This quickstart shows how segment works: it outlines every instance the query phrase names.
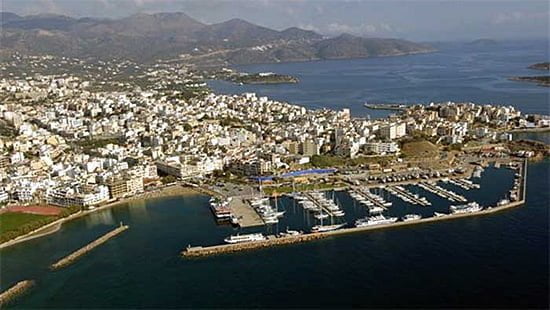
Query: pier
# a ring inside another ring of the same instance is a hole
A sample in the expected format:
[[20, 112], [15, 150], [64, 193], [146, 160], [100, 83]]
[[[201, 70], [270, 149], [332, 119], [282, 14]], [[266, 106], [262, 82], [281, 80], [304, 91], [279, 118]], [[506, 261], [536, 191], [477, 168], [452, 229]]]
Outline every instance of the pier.
[[428, 206], [432, 204], [423, 197], [421, 198], [411, 193], [402, 187], [400, 186], [388, 186], [387, 189], [391, 194], [393, 194], [401, 199], [406, 202], [423, 206]]
[[25, 280], [17, 283], [16, 284], [0, 294], [0, 306], [6, 305], [8, 303], [12, 300], [23, 294], [34, 285], [34, 281], [29, 280]]
[[59, 269], [65, 267], [97, 247], [112, 238], [123, 232], [129, 228], [129, 226], [120, 224], [120, 226], [104, 235], [85, 246], [79, 249], [58, 261], [50, 266], [53, 270]]
[[305, 196], [318, 207], [318, 208], [331, 216], [335, 216], [334, 215], [333, 211], [329, 209], [324, 205], [318, 201], [318, 199], [314, 197], [311, 193], [304, 193], [304, 197]]
[[374, 206], [379, 207], [385, 210], [387, 210], [387, 207], [381, 202], [377, 200], [372, 197], [373, 194], [368, 191], [368, 189], [365, 191], [358, 187], [352, 187], [352, 189], [353, 191], [372, 203]]
[[417, 185], [424, 189], [449, 200], [451, 201], [462, 202], [467, 202], [467, 199], [464, 197], [449, 190], [443, 188], [437, 185], [427, 182], [421, 182]]
[[249, 202], [246, 201], [242, 198], [237, 197], [233, 197], [229, 204], [229, 209], [230, 207], [232, 213], [238, 220], [240, 227], [250, 227], [261, 226], [265, 224], [261, 217], [258, 214], [252, 207]]
[[519, 167], [520, 180], [519, 181], [520, 186], [518, 188], [520, 200], [501, 205], [494, 207], [486, 208], [480, 211], [468, 213], [449, 214], [442, 216], [435, 216], [409, 221], [400, 221], [392, 223], [380, 225], [361, 227], [352, 227], [332, 231], [302, 234], [303, 235], [278, 237], [273, 235], [268, 236], [266, 240], [249, 242], [234, 244], [226, 244], [210, 246], [202, 246], [188, 247], [181, 252], [182, 256], [187, 258], [200, 257], [204, 257], [213, 255], [228, 254], [242, 251], [246, 251], [299, 243], [318, 240], [354, 233], [393, 228], [444, 221], [478, 216], [489, 215], [505, 210], [523, 205], [525, 201], [527, 186], [526, 180], [527, 176], [527, 161], [524, 161]]
[[462, 188], [466, 190], [477, 189], [479, 189], [481, 185], [477, 184], [476, 184], [468, 180], [462, 179], [449, 179], [448, 182], [452, 184]]

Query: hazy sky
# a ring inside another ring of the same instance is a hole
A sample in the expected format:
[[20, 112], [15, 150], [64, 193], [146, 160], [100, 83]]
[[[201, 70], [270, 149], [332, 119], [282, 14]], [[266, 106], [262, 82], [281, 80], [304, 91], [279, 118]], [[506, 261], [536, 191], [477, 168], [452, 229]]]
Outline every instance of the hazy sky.
[[79, 17], [88, 16], [113, 18], [126, 16], [141, 12], [149, 13], [181, 11], [205, 23], [215, 23], [238, 17], [269, 28], [282, 29], [292, 26], [296, 26], [317, 31], [329, 35], [339, 34], [343, 32], [374, 37], [396, 37], [417, 40], [467, 40], [481, 38], [549, 38], [550, 5], [548, 0], [376, 0], [133, 0], [1, 0], [1, 10], [13, 12], [24, 15], [42, 13], [56, 13]]

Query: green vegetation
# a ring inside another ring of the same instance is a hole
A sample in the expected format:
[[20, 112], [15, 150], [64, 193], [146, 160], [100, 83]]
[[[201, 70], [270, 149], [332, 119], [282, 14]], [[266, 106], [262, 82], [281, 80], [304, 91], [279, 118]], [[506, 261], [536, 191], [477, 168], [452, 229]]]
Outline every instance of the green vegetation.
[[292, 76], [287, 75], [273, 74], [268, 75], [252, 74], [247, 75], [239, 76], [233, 79], [236, 83], [251, 84], [271, 84], [292, 83], [298, 83], [298, 79]]
[[436, 158], [439, 154], [439, 150], [437, 146], [428, 141], [424, 140], [417, 141], [404, 142], [401, 148], [402, 157], [409, 158]]
[[177, 178], [175, 176], [171, 175], [168, 175], [161, 178], [162, 185], [163, 184], [168, 184], [173, 183], [177, 181]]
[[315, 167], [319, 168], [340, 167], [344, 167], [358, 166], [368, 164], [372, 164], [377, 163], [382, 165], [386, 165], [396, 157], [392, 155], [384, 156], [360, 156], [353, 159], [341, 156], [325, 155], [315, 155], [311, 157], [311, 164]]
[[43, 226], [74, 213], [80, 211], [80, 207], [68, 207], [62, 211], [58, 216], [49, 216], [32, 214], [18, 213], [13, 213], [11, 212], [0, 214], [0, 244], [35, 230]]
[[25, 225], [30, 224], [34, 222], [42, 221], [46, 222], [52, 217], [42, 215], [21, 213], [4, 213], [0, 215], [0, 236], [9, 231], [15, 230]]
[[[299, 191], [320, 190], [338, 188], [348, 186], [344, 183], [339, 183], [331, 183], [309, 184], [295, 184], [295, 190]], [[285, 186], [274, 186], [264, 187], [263, 190], [265, 194], [270, 195], [274, 193], [289, 193], [295, 191], [291, 186], [283, 185]]]

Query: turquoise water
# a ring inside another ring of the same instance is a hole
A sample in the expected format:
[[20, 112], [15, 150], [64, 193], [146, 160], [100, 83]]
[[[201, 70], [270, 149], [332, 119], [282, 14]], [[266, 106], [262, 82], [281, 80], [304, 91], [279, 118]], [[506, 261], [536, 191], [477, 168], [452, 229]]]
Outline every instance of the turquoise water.
[[383, 117], [392, 112], [376, 110], [369, 110], [363, 107], [363, 102], [420, 103], [451, 101], [470, 101], [482, 104], [503, 104], [515, 106], [525, 113], [550, 114], [550, 88], [538, 86], [534, 83], [511, 81], [507, 78], [522, 75], [541, 75], [541, 71], [526, 69], [530, 64], [549, 60], [549, 41], [516, 41], [514, 42], [501, 42], [497, 45], [488, 47], [476, 47], [460, 44], [441, 44], [435, 53], [393, 57], [273, 64], [240, 66], [239, 70], [247, 72], [259, 72], [268, 71], [296, 76], [301, 82], [297, 84], [263, 85], [239, 85], [222, 81], [210, 81], [209, 85], [218, 93], [231, 93], [254, 92], [275, 99], [302, 105], [313, 108], [350, 108], [354, 116]]
[[[179, 257], [179, 252], [189, 244], [196, 245], [217, 244], [226, 236], [236, 232], [232, 227], [217, 226], [208, 207], [208, 197], [196, 196], [151, 200], [117, 207], [69, 223], [52, 235], [1, 250], [2, 289], [22, 279], [36, 279], [36, 287], [11, 307], [21, 308], [38, 307], [61, 308], [109, 308], [238, 307], [328, 307], [339, 306], [378, 307], [436, 307], [445, 305], [487, 307], [508, 307], [545, 306], [548, 302], [548, 213], [550, 160], [529, 165], [527, 202], [525, 206], [493, 215], [343, 236], [316, 242], [229, 255], [190, 260]], [[482, 190], [464, 193], [484, 204], [493, 204], [511, 185], [513, 174], [511, 170], [487, 168], [481, 180]], [[130, 225], [130, 229], [82, 258], [69, 267], [53, 272], [47, 268], [53, 262], [113, 228], [121, 221]], [[282, 230], [308, 224], [300, 209], [294, 207], [291, 200], [283, 199], [278, 204], [288, 212], [278, 228]], [[419, 213], [446, 209], [447, 201], [429, 196], [436, 206], [423, 208], [396, 202], [388, 213], [393, 214], [414, 211]], [[353, 204], [344, 192], [337, 192], [337, 196], [346, 209], [347, 216], [360, 216], [364, 211]], [[444, 186], [462, 192], [450, 184]]]

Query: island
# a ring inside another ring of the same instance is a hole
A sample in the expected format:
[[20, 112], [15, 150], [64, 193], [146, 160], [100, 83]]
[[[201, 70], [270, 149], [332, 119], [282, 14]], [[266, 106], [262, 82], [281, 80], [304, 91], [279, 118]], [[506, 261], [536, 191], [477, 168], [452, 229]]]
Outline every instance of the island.
[[[550, 87], [550, 76], [548, 75], [543, 75], [541, 76], [524, 76], [514, 77], [510, 78], [510, 80], [521, 81], [534, 82], [539, 84], [537, 85], [543, 86]], [[542, 63], [537, 63], [529, 66], [528, 68], [530, 69], [537, 70], [550, 71], [550, 62], [540, 62]]]
[[534, 82], [541, 86], [550, 87], [550, 76], [521, 76], [519, 77], [514, 77], [510, 78], [510, 80], [521, 81]]
[[245, 84], [278, 84], [297, 83], [300, 81], [295, 77], [288, 75], [277, 74], [272, 72], [259, 72], [261, 73], [247, 74], [243, 74], [235, 76], [232, 79], [233, 82]]
[[550, 71], [550, 62], [543, 62], [541, 63], [537, 63], [529, 66], [528, 68], [530, 69], [539, 70], [543, 70]]

